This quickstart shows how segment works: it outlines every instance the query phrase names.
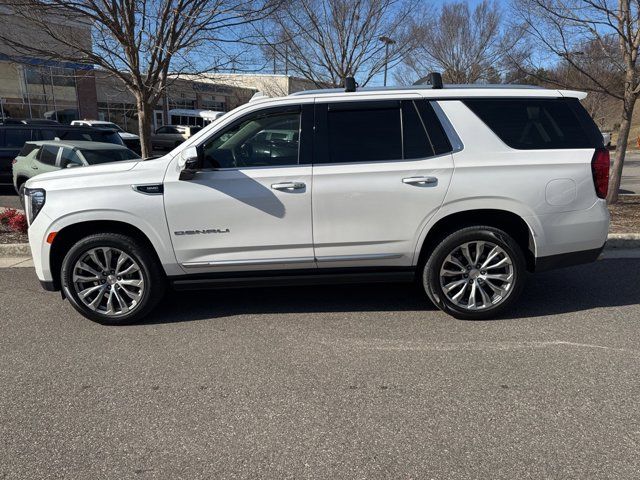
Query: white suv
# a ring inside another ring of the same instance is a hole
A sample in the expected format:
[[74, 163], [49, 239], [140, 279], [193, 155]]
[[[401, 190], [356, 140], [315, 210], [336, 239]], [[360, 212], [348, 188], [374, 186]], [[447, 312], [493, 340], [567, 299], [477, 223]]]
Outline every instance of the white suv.
[[408, 88], [310, 91], [275, 99], [259, 99], [234, 110], [163, 157], [145, 161], [120, 162], [40, 175], [26, 183], [30, 243], [39, 279], [46, 290], [59, 290], [83, 316], [102, 323], [119, 324], [143, 318], [158, 304], [167, 285], [179, 289], [373, 281], [419, 281], [434, 305], [460, 319], [484, 319], [502, 314], [524, 290], [527, 273], [596, 260], [606, 241], [609, 219], [605, 201], [610, 160], [599, 131], [579, 102], [586, 93], [535, 88], [419, 86]]

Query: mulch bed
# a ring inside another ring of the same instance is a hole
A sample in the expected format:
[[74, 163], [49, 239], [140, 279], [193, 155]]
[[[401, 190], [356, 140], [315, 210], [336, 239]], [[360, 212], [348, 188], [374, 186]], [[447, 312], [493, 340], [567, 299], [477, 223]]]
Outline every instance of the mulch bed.
[[609, 206], [611, 217], [610, 233], [640, 233], [640, 195], [620, 195], [618, 204]]
[[28, 242], [28, 238], [27, 234], [20, 233], [8, 231], [0, 230], [0, 244], [7, 244], [26, 243]]

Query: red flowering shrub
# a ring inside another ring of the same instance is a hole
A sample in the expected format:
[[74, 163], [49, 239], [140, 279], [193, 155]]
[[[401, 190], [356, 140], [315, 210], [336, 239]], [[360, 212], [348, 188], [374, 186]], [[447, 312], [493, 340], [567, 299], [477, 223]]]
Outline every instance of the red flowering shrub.
[[16, 232], [22, 233], [26, 233], [28, 228], [27, 220], [24, 214], [17, 211], [17, 210], [9, 208], [4, 210], [0, 213], [0, 226], [4, 227]]
[[8, 208], [0, 212], [0, 225], [4, 226], [8, 226], [9, 222], [10, 219], [14, 217], [17, 213], [16, 209]]
[[17, 213], [9, 219], [8, 224], [10, 229], [16, 232], [22, 233], [26, 233], [28, 229], [28, 225], [26, 217], [23, 213]]

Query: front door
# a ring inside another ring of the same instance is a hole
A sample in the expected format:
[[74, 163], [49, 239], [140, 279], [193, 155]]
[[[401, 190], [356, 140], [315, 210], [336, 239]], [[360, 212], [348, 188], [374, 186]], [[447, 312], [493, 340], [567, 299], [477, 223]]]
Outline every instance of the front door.
[[315, 252], [319, 268], [328, 267], [377, 266], [406, 267], [411, 265], [419, 236], [428, 221], [442, 205], [453, 171], [453, 162], [449, 142], [431, 105], [424, 99], [408, 99], [359, 102], [319, 103], [316, 107], [316, 139], [314, 143], [313, 228]]
[[264, 110], [250, 113], [214, 134], [199, 146], [202, 165], [192, 180], [165, 180], [165, 205], [168, 224], [178, 262], [189, 272], [208, 272], [250, 270], [270, 270], [314, 267], [311, 221], [311, 165], [306, 163], [311, 127], [302, 129], [302, 125], [312, 121], [313, 109], [303, 111], [299, 106]]

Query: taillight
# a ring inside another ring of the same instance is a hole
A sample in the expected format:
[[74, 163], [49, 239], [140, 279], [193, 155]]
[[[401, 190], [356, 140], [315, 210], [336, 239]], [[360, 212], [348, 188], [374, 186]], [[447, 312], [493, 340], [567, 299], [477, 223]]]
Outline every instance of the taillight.
[[591, 164], [594, 184], [596, 193], [599, 198], [606, 198], [608, 189], [610, 165], [610, 159], [609, 150], [602, 148], [595, 151]]

